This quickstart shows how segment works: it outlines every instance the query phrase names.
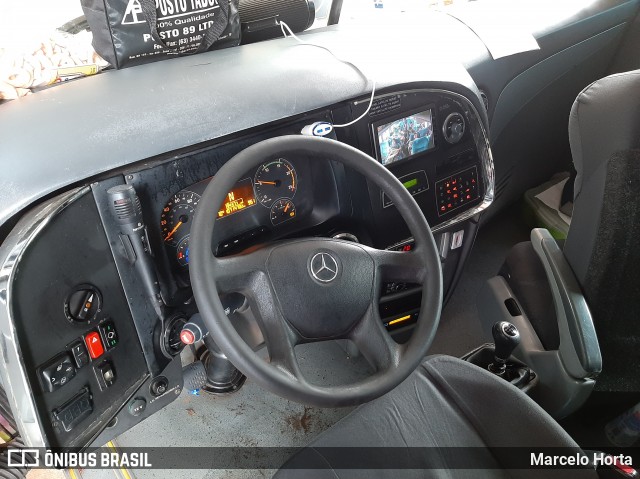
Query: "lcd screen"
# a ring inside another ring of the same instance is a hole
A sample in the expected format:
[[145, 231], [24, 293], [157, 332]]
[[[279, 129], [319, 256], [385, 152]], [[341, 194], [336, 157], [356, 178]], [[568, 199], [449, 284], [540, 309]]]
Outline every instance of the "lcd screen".
[[249, 177], [240, 181], [235, 186], [232, 191], [229, 192], [224, 202], [221, 206], [217, 216], [218, 219], [234, 213], [243, 210], [256, 204], [256, 201], [253, 189], [252, 181]]
[[432, 114], [432, 110], [428, 109], [375, 127], [380, 155], [380, 160], [383, 165], [387, 165], [405, 159], [410, 158], [417, 154], [435, 148], [433, 131]]

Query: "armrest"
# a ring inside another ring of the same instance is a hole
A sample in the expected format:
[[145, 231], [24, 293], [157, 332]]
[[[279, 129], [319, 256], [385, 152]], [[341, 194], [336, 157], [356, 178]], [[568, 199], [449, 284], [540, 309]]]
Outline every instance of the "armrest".
[[552, 292], [557, 317], [560, 336], [559, 354], [569, 374], [576, 378], [594, 377], [602, 370], [602, 359], [595, 329], [590, 311], [578, 282], [564, 255], [555, 240], [546, 229], [536, 228], [531, 231], [531, 242], [544, 267]]

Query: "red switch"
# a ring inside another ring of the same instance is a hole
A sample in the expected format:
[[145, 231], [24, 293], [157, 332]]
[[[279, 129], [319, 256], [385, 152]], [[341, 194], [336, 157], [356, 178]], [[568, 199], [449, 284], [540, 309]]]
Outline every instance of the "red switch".
[[85, 336], [85, 341], [89, 354], [92, 359], [95, 359], [101, 356], [104, 352], [104, 348], [102, 343], [98, 332], [91, 332]]
[[193, 332], [187, 329], [183, 329], [180, 334], [180, 338], [182, 343], [186, 345], [190, 345], [194, 343], [195, 341], [195, 336]]

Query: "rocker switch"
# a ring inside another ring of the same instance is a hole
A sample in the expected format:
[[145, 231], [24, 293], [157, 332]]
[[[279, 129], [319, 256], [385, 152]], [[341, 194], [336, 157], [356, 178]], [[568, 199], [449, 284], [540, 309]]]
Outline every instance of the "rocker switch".
[[90, 333], [85, 336], [85, 341], [89, 354], [92, 359], [96, 359], [104, 353], [104, 349], [99, 333], [94, 331]]

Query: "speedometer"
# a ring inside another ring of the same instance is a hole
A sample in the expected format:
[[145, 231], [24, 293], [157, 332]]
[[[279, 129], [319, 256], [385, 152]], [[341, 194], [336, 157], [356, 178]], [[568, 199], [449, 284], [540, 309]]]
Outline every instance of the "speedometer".
[[165, 206], [162, 211], [160, 224], [163, 238], [166, 244], [175, 245], [189, 233], [190, 227], [189, 223], [193, 218], [197, 206], [200, 199], [200, 194], [185, 190], [179, 192], [173, 196]]
[[254, 181], [257, 200], [263, 205], [267, 207], [271, 207], [275, 200], [281, 198], [293, 198], [297, 188], [297, 176], [292, 164], [285, 159], [281, 158], [264, 164], [256, 172]]

